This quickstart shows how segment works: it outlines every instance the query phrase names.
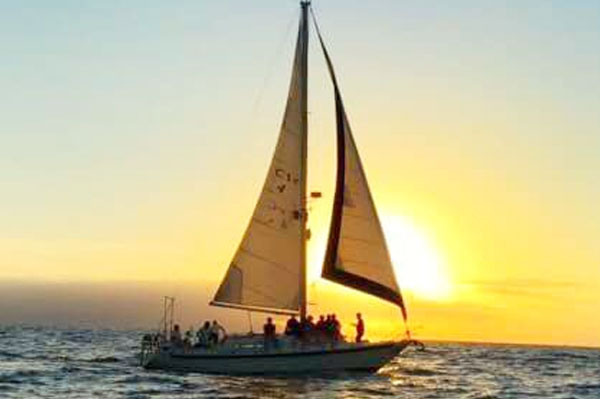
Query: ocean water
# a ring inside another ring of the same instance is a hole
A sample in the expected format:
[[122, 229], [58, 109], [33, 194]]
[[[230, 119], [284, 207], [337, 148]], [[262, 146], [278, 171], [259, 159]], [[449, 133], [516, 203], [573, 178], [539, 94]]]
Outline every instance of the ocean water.
[[138, 365], [137, 355], [140, 332], [101, 330], [77, 330], [13, 327], [0, 327], [0, 398], [182, 398], [375, 398], [382, 397], [431, 399], [444, 398], [583, 398], [600, 399], [600, 350], [468, 344], [428, 344], [425, 352], [410, 348], [378, 374], [351, 374], [325, 378], [307, 377], [282, 378], [213, 376], [142, 370]]

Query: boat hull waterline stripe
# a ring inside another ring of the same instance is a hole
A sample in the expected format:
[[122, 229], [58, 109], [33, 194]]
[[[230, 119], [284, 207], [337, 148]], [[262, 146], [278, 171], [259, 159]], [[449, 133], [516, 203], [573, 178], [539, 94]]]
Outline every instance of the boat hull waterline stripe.
[[291, 356], [295, 357], [312, 356], [361, 352], [395, 347], [400, 348], [407, 346], [407, 341], [402, 341], [400, 342], [396, 342], [375, 344], [371, 344], [363, 347], [359, 347], [327, 350], [287, 352], [275, 353], [263, 353], [241, 354], [225, 354], [221, 355], [209, 354], [205, 355], [189, 354], [172, 354], [169, 356], [176, 358], [198, 358], [207, 359], [248, 358], [262, 358], [283, 357], [287, 357]]

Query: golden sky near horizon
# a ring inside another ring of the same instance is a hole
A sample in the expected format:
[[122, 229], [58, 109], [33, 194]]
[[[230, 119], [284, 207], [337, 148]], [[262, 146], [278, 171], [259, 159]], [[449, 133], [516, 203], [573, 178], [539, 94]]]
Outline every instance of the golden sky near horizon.
[[[342, 9], [336, 1], [315, 6], [338, 73], [346, 106], [405, 297], [415, 334], [429, 338], [599, 345], [597, 313], [600, 294], [600, 88], [600, 30], [597, 25], [600, 5], [586, 1], [546, 8], [543, 3], [473, 6], [463, 1], [452, 7], [412, 3], [403, 7], [389, 0], [372, 7], [357, 1]], [[289, 77], [297, 8], [266, 0], [263, 13], [235, 3], [187, 4], [173, 11], [158, 3], [141, 10], [135, 5], [64, 6], [33, 10], [14, 5], [1, 12], [0, 21], [15, 57], [0, 67], [4, 126], [0, 134], [0, 280], [71, 282], [156, 282], [216, 285], [223, 275], [251, 214], [276, 140]], [[338, 303], [348, 318], [361, 305], [373, 328], [388, 331], [390, 306], [319, 280], [333, 192], [335, 159], [333, 100], [323, 61], [312, 36], [310, 67], [309, 189], [323, 191], [323, 198], [311, 204], [309, 262], [312, 298], [333, 307]], [[35, 19], [33, 28], [22, 22]]]

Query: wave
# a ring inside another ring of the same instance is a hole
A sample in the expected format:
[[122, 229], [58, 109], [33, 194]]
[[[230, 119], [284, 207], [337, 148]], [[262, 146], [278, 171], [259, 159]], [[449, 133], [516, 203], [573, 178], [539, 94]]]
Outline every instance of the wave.
[[445, 373], [438, 371], [429, 369], [421, 368], [399, 368], [397, 371], [401, 372], [402, 374], [416, 376], [431, 376], [442, 375]]
[[90, 359], [83, 360], [90, 363], [117, 363], [121, 361], [119, 358], [112, 356], [101, 356]]
[[562, 387], [571, 389], [575, 392], [580, 393], [586, 393], [590, 391], [596, 391], [600, 394], [600, 383], [591, 383], [583, 382], [579, 383], [573, 382], [563, 385]]
[[[60, 356], [51, 357], [47, 357], [48, 360], [55, 361], [59, 361], [66, 362], [71, 361], [74, 359], [67, 355], [58, 355]], [[40, 356], [40, 358], [44, 358], [44, 356]]]
[[555, 352], [557, 353], [543, 354], [524, 357], [523, 356], [523, 360], [530, 362], [534, 362], [551, 363], [565, 361], [573, 361], [582, 360], [586, 361], [593, 360], [600, 360], [600, 358], [597, 353], [596, 355], [582, 353], [580, 354], [564, 352]]
[[82, 369], [76, 366], [70, 365], [65, 365], [60, 368], [60, 372], [63, 373], [74, 373], [82, 371]]
[[9, 357], [13, 356], [16, 358], [20, 358], [30, 360], [44, 361], [57, 362], [75, 362], [98, 363], [117, 363], [122, 360], [114, 356], [100, 356], [89, 358], [82, 358], [74, 357], [66, 355], [41, 355], [29, 356], [9, 353], [5, 355], [5, 352], [0, 351], [0, 358], [3, 356]]
[[589, 353], [584, 353], [560, 352], [556, 354], [555, 354], [554, 358], [559, 359], [566, 359], [593, 360], [600, 360], [600, 353], [596, 351], [594, 353], [588, 352]]
[[43, 371], [30, 369], [31, 370], [19, 370], [11, 372], [5, 373], [0, 373], [0, 383], [15, 384], [23, 384], [23, 383], [39, 385], [45, 385], [45, 383], [36, 379], [36, 378], [47, 374]]
[[147, 382], [154, 383], [164, 384], [167, 383], [180, 383], [180, 379], [175, 377], [156, 375], [144, 375], [137, 374], [133, 375], [125, 376], [121, 378], [116, 380], [117, 383], [132, 384], [149, 383]]
[[8, 384], [0, 384], [0, 392], [13, 392], [18, 390], [18, 388]]
[[24, 356], [22, 355], [17, 353], [6, 351], [0, 350], [0, 358], [5, 358], [12, 359], [21, 358]]

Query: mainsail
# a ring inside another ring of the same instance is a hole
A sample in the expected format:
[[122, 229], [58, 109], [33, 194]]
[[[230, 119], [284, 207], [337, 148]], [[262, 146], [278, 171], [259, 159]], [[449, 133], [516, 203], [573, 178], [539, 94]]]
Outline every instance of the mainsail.
[[305, 215], [307, 130], [306, 123], [306, 88], [308, 36], [308, 18], [304, 7], [300, 24], [287, 103], [278, 141], [260, 197], [241, 243], [213, 300], [212, 305], [278, 313], [298, 313], [305, 305]]
[[378, 297], [396, 304], [401, 308], [404, 319], [406, 320], [406, 311], [399, 287], [397, 283], [381, 226], [367, 180], [351, 130], [340, 93], [332, 63], [313, 15], [313, 19], [334, 87], [337, 131], [337, 176], [333, 210], [327, 247], [322, 274], [324, 278]]

